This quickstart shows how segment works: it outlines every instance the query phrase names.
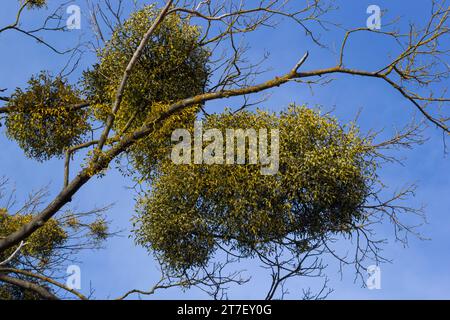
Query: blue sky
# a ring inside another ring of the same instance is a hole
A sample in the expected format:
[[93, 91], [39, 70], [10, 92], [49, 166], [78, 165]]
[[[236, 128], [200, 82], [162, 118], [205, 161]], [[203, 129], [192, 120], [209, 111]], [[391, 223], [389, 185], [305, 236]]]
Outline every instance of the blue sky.
[[[431, 240], [423, 241], [411, 237], [407, 249], [393, 240], [391, 226], [387, 224], [378, 230], [381, 236], [386, 236], [389, 241], [384, 248], [384, 256], [393, 260], [391, 264], [382, 264], [382, 289], [370, 290], [361, 287], [361, 283], [354, 283], [354, 269], [346, 267], [341, 280], [336, 263], [330, 260], [327, 272], [330, 278], [330, 286], [336, 290], [330, 297], [336, 299], [450, 299], [450, 161], [443, 153], [442, 132], [430, 127], [425, 133], [429, 141], [411, 150], [402, 150], [397, 154], [406, 158], [404, 165], [388, 164], [380, 172], [380, 178], [394, 191], [409, 183], [416, 183], [418, 187], [415, 197], [407, 201], [407, 205], [417, 206], [424, 203], [428, 224], [419, 230]], [[292, 102], [300, 104], [320, 105], [326, 110], [334, 109], [333, 113], [343, 122], [351, 121], [361, 109], [358, 123], [364, 133], [371, 129], [384, 129], [383, 135], [387, 136], [407, 123], [416, 113], [412, 105], [382, 82], [372, 79], [338, 76], [335, 81], [325, 87], [315, 87], [312, 94], [308, 87], [291, 84], [270, 91], [272, 96], [262, 107], [280, 111]], [[95, 289], [95, 298], [113, 298], [132, 288], [146, 289], [156, 282], [159, 275], [152, 257], [143, 249], [135, 246], [127, 231], [108, 241], [104, 250], [81, 253], [82, 292], [88, 293], [90, 285]], [[319, 49], [306, 39], [302, 30], [294, 25], [285, 22], [273, 29], [266, 29], [248, 38], [251, 47], [250, 56], [256, 59], [266, 51], [271, 53], [266, 65], [273, 69], [260, 79], [282, 74], [291, 69], [307, 49], [311, 55], [302, 68], [306, 70], [332, 66], [336, 61], [336, 55], [330, 50]], [[0, 34], [1, 56], [0, 88], [12, 89], [25, 84], [30, 75], [43, 70], [60, 70], [66, 60], [53, 54], [45, 47], [19, 34], [10, 31]], [[0, 136], [0, 176], [8, 176], [13, 183], [19, 200], [28, 193], [50, 183], [51, 194], [55, 195], [62, 185], [63, 173], [63, 161], [53, 160], [42, 164], [25, 158], [22, 151], [12, 142], [7, 140], [3, 132]], [[88, 209], [95, 205], [116, 204], [109, 213], [113, 229], [129, 229], [134, 209], [133, 192], [127, 188], [132, 184], [113, 169], [104, 178], [91, 180], [74, 198], [73, 204], [80, 209]], [[364, 27], [367, 18], [366, 9], [371, 3], [389, 10], [383, 20], [401, 16], [403, 25], [410, 21], [420, 22], [425, 12], [429, 12], [428, 1], [343, 1], [337, 1], [340, 9], [330, 17], [348, 27]], [[346, 56], [349, 67], [362, 67], [374, 69], [386, 61], [387, 54], [395, 49], [392, 43], [375, 36], [356, 37]], [[236, 288], [230, 293], [231, 298], [260, 298], [268, 286], [267, 275], [260, 271], [253, 262], [243, 265], [254, 278], [249, 285]], [[62, 48], [72, 45], [88, 31], [86, 17], [83, 16], [82, 29], [48, 37], [51, 41]], [[153, 298], [207, 298], [203, 293], [194, 289], [183, 294], [178, 288], [158, 292]], [[3, 2], [0, 17], [0, 26], [12, 22], [18, 1], [8, 0]], [[317, 286], [322, 283], [301, 279], [288, 286], [294, 299], [306, 285]], [[338, 30], [323, 35], [325, 42], [338, 46], [343, 34]], [[70, 77], [74, 82], [80, 71], [90, 66], [96, 60], [93, 54], [84, 56], [78, 71]], [[42, 13], [29, 11], [25, 17], [34, 23], [39, 23]], [[228, 105], [233, 106], [233, 100], [207, 105], [212, 111]], [[84, 14], [85, 1], [73, 1], [81, 6]]]

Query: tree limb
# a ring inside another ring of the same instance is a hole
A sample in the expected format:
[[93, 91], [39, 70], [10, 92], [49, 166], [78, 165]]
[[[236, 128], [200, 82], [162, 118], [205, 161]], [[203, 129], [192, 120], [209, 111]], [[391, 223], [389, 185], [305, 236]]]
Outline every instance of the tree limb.
[[0, 281], [2, 281], [22, 288], [28, 290], [30, 290], [36, 293], [44, 299], [49, 300], [60, 300], [56, 296], [44, 288], [34, 283], [20, 279], [11, 277], [8, 276], [0, 273]]

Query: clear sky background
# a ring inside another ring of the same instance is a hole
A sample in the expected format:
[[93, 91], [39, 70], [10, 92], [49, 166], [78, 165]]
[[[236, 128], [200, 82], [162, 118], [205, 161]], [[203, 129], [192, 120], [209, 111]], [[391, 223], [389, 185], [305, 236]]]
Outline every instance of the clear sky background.
[[[389, 241], [384, 248], [384, 256], [391, 259], [393, 263], [381, 265], [382, 281], [380, 290], [369, 290], [354, 282], [354, 270], [350, 267], [345, 268], [342, 279], [338, 271], [338, 265], [330, 259], [327, 273], [330, 278], [330, 286], [336, 290], [330, 297], [336, 299], [450, 299], [450, 163], [443, 150], [442, 133], [433, 127], [425, 132], [430, 141], [411, 150], [400, 150], [398, 155], [405, 158], [404, 166], [390, 163], [380, 171], [380, 178], [394, 191], [409, 183], [416, 183], [418, 187], [415, 197], [407, 201], [407, 205], [416, 206], [425, 205], [428, 224], [419, 230], [431, 240], [423, 241], [411, 237], [407, 249], [393, 240], [391, 226], [387, 224], [379, 229], [380, 238], [386, 236]], [[88, 293], [92, 284], [97, 298], [115, 298], [131, 288], [147, 289], [158, 280], [158, 272], [152, 257], [143, 249], [134, 245], [133, 239], [129, 238], [130, 220], [134, 213], [133, 191], [129, 190], [131, 183], [112, 168], [104, 178], [91, 180], [74, 198], [72, 205], [82, 210], [115, 202], [109, 214], [113, 230], [124, 230], [122, 236], [110, 239], [103, 250], [82, 253], [79, 258], [81, 262], [83, 293]], [[343, 122], [351, 121], [361, 111], [358, 122], [363, 132], [384, 129], [383, 136], [387, 136], [407, 123], [416, 113], [412, 105], [391, 88], [380, 81], [339, 75], [329, 86], [314, 88], [313, 94], [306, 86], [291, 84], [272, 90], [272, 96], [262, 107], [280, 111], [290, 103], [321, 105], [324, 110], [334, 109], [333, 113]], [[267, 50], [271, 54], [266, 64], [271, 70], [260, 79], [282, 74], [291, 69], [307, 49], [311, 55], [302, 68], [306, 70], [333, 66], [337, 60], [334, 52], [314, 47], [300, 29], [291, 23], [283, 22], [275, 29], [265, 29], [248, 38], [251, 48], [251, 56], [257, 59]], [[11, 31], [0, 34], [0, 88], [9, 88], [8, 94], [17, 86], [24, 87], [31, 74], [35, 74], [42, 70], [60, 71], [66, 58], [54, 55], [49, 49], [20, 34]], [[0, 176], [9, 176], [19, 201], [31, 191], [49, 184], [51, 195], [56, 195], [63, 182], [63, 161], [53, 160], [43, 164], [25, 158], [22, 151], [3, 134], [4, 129], [0, 127]], [[337, 1], [340, 9], [329, 17], [347, 27], [365, 27], [367, 17], [366, 10], [370, 4], [376, 4], [387, 11], [384, 22], [400, 15], [403, 27], [410, 21], [424, 23], [423, 18], [430, 10], [429, 1], [422, 0], [404, 1], [342, 1]], [[373, 70], [387, 61], [387, 54], [397, 52], [393, 44], [378, 37], [365, 35], [353, 39], [346, 56], [348, 67], [362, 67]], [[269, 285], [267, 275], [250, 262], [243, 265], [253, 277], [252, 283], [234, 289], [230, 293], [230, 298], [262, 298]], [[89, 33], [86, 16], [83, 16], [82, 29], [47, 37], [61, 49], [72, 45], [82, 36]], [[176, 288], [159, 292], [151, 298], [171, 299], [178, 298], [208, 298], [204, 293], [194, 289], [184, 293]], [[12, 22], [17, 8], [17, 0], [2, 1], [0, 27]], [[301, 278], [290, 285], [291, 298], [296, 298], [305, 286], [320, 287], [320, 282]], [[81, 71], [89, 67], [95, 60], [95, 54], [86, 54], [77, 70], [70, 78], [75, 82]], [[342, 30], [323, 34], [323, 41], [338, 47], [343, 35]], [[44, 13], [32, 11], [24, 15], [32, 23], [38, 24]], [[213, 111], [227, 105], [233, 106], [231, 101], [207, 105]], [[87, 14], [85, 2], [80, 0], [73, 3], [80, 5], [83, 15]]]

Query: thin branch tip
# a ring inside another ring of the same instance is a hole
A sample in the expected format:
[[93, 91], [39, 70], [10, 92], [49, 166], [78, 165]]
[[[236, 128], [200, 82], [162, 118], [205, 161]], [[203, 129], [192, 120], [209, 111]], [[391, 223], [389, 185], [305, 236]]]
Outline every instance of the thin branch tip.
[[309, 55], [309, 53], [310, 52], [306, 51], [302, 58], [301, 58], [295, 66], [293, 70], [292, 69], [293, 73], [297, 73], [300, 68], [304, 63], [307, 59]]

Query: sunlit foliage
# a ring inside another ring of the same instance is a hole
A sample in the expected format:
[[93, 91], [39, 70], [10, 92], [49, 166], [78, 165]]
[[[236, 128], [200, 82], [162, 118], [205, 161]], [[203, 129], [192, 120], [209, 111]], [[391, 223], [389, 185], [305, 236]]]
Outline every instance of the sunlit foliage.
[[[45, 0], [27, 0], [27, 7], [31, 9], [37, 8], [41, 8], [45, 6], [47, 1]], [[22, 3], [25, 0], [21, 0]]]
[[13, 108], [6, 118], [6, 133], [9, 138], [15, 140], [24, 151], [27, 156], [42, 161], [47, 160], [55, 156], [61, 157], [66, 149], [81, 142], [85, 134], [90, 128], [88, 121], [88, 112], [84, 109], [70, 107], [80, 103], [79, 93], [61, 77], [52, 78], [49, 74], [42, 72], [38, 76], [34, 76], [28, 81], [28, 86], [24, 91], [18, 87], [7, 104]]
[[[47, 262], [55, 248], [62, 245], [66, 242], [68, 236], [67, 233], [61, 225], [54, 219], [50, 219], [44, 226], [35, 232], [28, 238], [26, 243], [21, 250], [21, 254], [30, 258], [39, 260], [43, 265]], [[4, 209], [0, 209], [0, 236], [5, 236], [16, 231], [25, 224], [29, 222], [32, 218], [32, 214], [23, 215], [19, 214], [15, 215], [11, 215]], [[2, 261], [12, 254], [15, 248], [12, 248], [0, 255], [0, 261]]]
[[[60, 219], [50, 219], [39, 229], [28, 238], [17, 252], [15, 247], [10, 249], [0, 254], [0, 261], [5, 263], [2, 267], [23, 269], [44, 274], [49, 270], [53, 270], [55, 266], [59, 266], [70, 250], [76, 250], [85, 246], [94, 248], [99, 247], [101, 242], [105, 240], [110, 236], [109, 227], [105, 219], [99, 216], [98, 218], [90, 222], [80, 220], [76, 214], [69, 214]], [[33, 218], [33, 214], [18, 214], [12, 215], [5, 208], [0, 208], [0, 238], [18, 230]], [[0, 299], [27, 299], [41, 299], [38, 294], [30, 290], [17, 287], [3, 282], [0, 286]], [[51, 288], [45, 282], [32, 277], [21, 275], [15, 275], [31, 283], [36, 283], [45, 288], [49, 291], [53, 292]], [[83, 242], [79, 241], [74, 247], [72, 241], [81, 235], [83, 238]]]
[[[208, 50], [199, 46], [199, 39], [200, 31], [198, 27], [190, 25], [175, 14], [166, 17], [155, 31], [145, 48], [138, 63], [133, 69], [127, 84], [119, 110], [115, 117], [113, 129], [118, 133], [137, 128], [147, 121], [152, 121], [162, 112], [167, 110], [169, 102], [189, 97], [203, 92], [207, 83], [208, 74], [207, 63], [209, 56]], [[88, 98], [93, 103], [92, 107], [96, 118], [101, 121], [105, 121], [116, 98], [116, 94], [123, 74], [129, 62], [145, 34], [153, 23], [159, 12], [153, 4], [132, 14], [130, 18], [116, 29], [111, 39], [99, 53], [99, 63], [95, 65], [93, 69], [84, 73], [84, 84]], [[194, 119], [199, 107], [194, 106], [184, 111], [181, 117], [169, 119], [160, 130], [134, 146], [131, 152], [131, 158], [135, 161], [135, 165], [145, 174], [152, 169], [160, 154], [165, 151], [165, 142], [175, 128], [184, 127]]]
[[[228, 128], [276, 128], [280, 130], [280, 167], [277, 175], [261, 175], [259, 165], [175, 165], [170, 160], [163, 163], [159, 179], [155, 180], [149, 193], [140, 199], [136, 222], [137, 242], [162, 256], [163, 260], [173, 268], [178, 269], [188, 268], [206, 264], [220, 243], [244, 255], [250, 255], [253, 249], [270, 250], [271, 244], [290, 236], [305, 240], [305, 244], [328, 233], [345, 233], [350, 231], [354, 222], [363, 219], [363, 210], [361, 206], [365, 201], [374, 180], [376, 166], [372, 159], [370, 142], [361, 137], [355, 125], [341, 126], [335, 119], [304, 107], [291, 106], [288, 110], [279, 114], [264, 112], [242, 112], [235, 115], [228, 113], [210, 116], [204, 124], [204, 128], [218, 128], [224, 132]], [[298, 247], [299, 253], [306, 248]]]

